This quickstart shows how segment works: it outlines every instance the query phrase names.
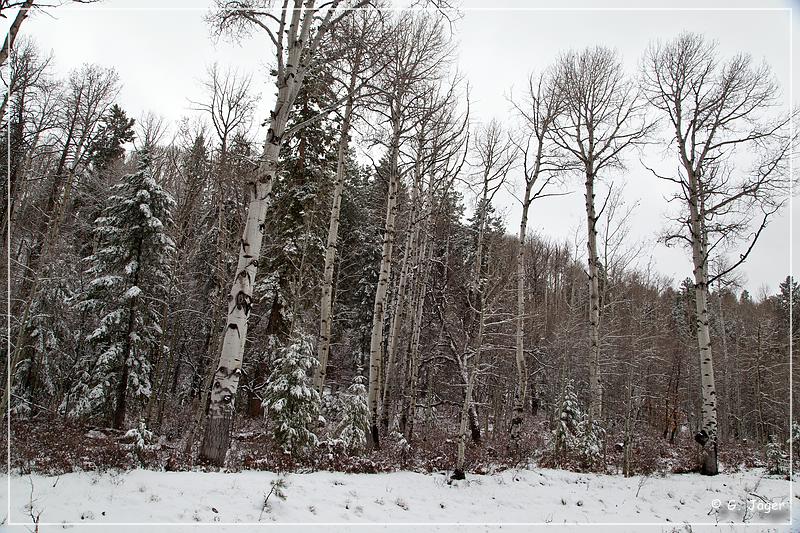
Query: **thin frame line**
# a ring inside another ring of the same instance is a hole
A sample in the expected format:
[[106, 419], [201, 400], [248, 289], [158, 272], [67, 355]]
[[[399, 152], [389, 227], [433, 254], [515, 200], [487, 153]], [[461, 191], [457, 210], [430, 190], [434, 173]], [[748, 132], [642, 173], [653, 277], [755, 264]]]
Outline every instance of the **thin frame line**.
[[[793, 515], [794, 489], [794, 475], [793, 452], [794, 445], [792, 430], [794, 422], [793, 411], [793, 322], [794, 286], [795, 281], [793, 273], [793, 202], [794, 160], [790, 149], [789, 166], [789, 329], [788, 333], [789, 341], [789, 439], [790, 517], [790, 522]], [[794, 25], [793, 8], [789, 8], [789, 70], [790, 74], [789, 83], [789, 99], [788, 109], [789, 117], [790, 143], [794, 138], [794, 121], [792, 117], [794, 102], [793, 81], [794, 77], [793, 48], [793, 29]]]
[[7, 91], [8, 99], [8, 107], [5, 118], [7, 135], [7, 156], [6, 219], [7, 228], [6, 258], [7, 284], [6, 288], [7, 334], [7, 380], [6, 384], [7, 396], [6, 414], [7, 438], [7, 519], [11, 523], [11, 354], [11, 270], [10, 254], [12, 237], [11, 232], [11, 217], [10, 213], [11, 203], [11, 177], [10, 173], [11, 159], [11, 137], [10, 118], [11, 112], [10, 108], [11, 100], [11, 60], [16, 51], [10, 45], [6, 68], [6, 74], [9, 86]]
[[[379, 525], [396, 527], [397, 526], [467, 526], [471, 527], [486, 526], [526, 526], [533, 525], [570, 527], [577, 526], [661, 526], [668, 525], [672, 527], [685, 525], [698, 526], [730, 526], [734, 528], [752, 526], [778, 526], [793, 525], [789, 522], [743, 522], [739, 523], [713, 522], [619, 522], [578, 523], [554, 522], [293, 522], [289, 523], [281, 522], [151, 522], [138, 523], [118, 522], [38, 522], [37, 524], [43, 526], [92, 526], [96, 527], [107, 526], [119, 527], [124, 526], [273, 526], [295, 526], [299, 527], [312, 526], [375, 526]], [[31, 522], [8, 522], [7, 525], [16, 526], [31, 526]]]
[[[793, 8], [761, 7], [568, 7], [494, 7], [436, 8], [340, 8], [344, 11], [376, 10], [394, 12], [408, 11], [483, 12], [551, 12], [560, 13], [595, 12], [789, 12], [789, 113], [793, 108], [794, 99], [793, 88]], [[444, 526], [523, 526], [532, 525], [565, 526], [675, 526], [678, 522], [610, 522], [588, 523], [514, 522], [290, 522], [119, 522], [89, 523], [85, 522], [39, 522], [38, 525], [49, 526], [201, 526], [370, 526], [378, 525], [401, 526], [439, 525]], [[31, 525], [27, 522], [15, 522], [11, 520], [11, 386], [10, 357], [11, 353], [10, 270], [11, 229], [10, 224], [10, 113], [6, 113], [7, 141], [7, 208], [6, 219], [8, 234], [6, 250], [7, 272], [7, 384], [8, 389], [7, 402], [7, 526]], [[58, 7], [58, 11], [129, 11], [133, 12], [166, 11], [182, 12], [209, 11], [208, 7], [115, 7], [86, 5]], [[790, 284], [789, 325], [789, 409], [790, 413], [789, 428], [790, 437], [793, 420], [793, 285]], [[789, 203], [789, 278], [794, 283], [793, 269], [793, 157], [789, 159], [790, 192]], [[790, 515], [788, 522], [761, 523], [749, 522], [730, 525], [774, 526], [791, 525], [793, 513], [794, 475], [792, 464], [793, 446], [790, 445], [789, 501]], [[699, 526], [718, 526], [720, 522], [681, 522], [682, 525]], [[6, 67], [9, 83], [9, 100], [10, 104], [11, 60], [11, 48]], [[793, 138], [794, 122], [790, 120], [790, 138]], [[221, 11], [239, 11], [245, 8], [228, 8]], [[281, 8], [271, 8], [266, 11], [281, 11]]]
[[[791, 13], [793, 8], [765, 7], [687, 7], [683, 8], [659, 7], [475, 7], [453, 8], [387, 8], [365, 7], [352, 7], [350, 8], [337, 8], [338, 11], [356, 11], [415, 12], [419, 11], [448, 12], [463, 12], [470, 11], [485, 12], [489, 11], [494, 12], [603, 12], [667, 12], [671, 11], [688, 12], [787, 12]], [[82, 7], [76, 6], [69, 6], [57, 7], [59, 12], [64, 11], [207, 11], [211, 8], [203, 7], [146, 7], [124, 6], [117, 7], [86, 5]], [[245, 11], [249, 8], [219, 8], [218, 11]], [[282, 11], [282, 8], [272, 7], [266, 7], [261, 10], [265, 12]], [[287, 8], [287, 11], [292, 11], [296, 8]]]

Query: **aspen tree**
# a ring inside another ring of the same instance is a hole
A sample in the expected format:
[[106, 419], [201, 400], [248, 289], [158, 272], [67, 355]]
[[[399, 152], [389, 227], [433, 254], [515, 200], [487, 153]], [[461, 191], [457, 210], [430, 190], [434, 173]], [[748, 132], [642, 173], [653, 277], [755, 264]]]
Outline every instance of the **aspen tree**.
[[320, 305], [320, 328], [317, 349], [319, 364], [314, 370], [313, 385], [321, 395], [324, 386], [330, 350], [333, 315], [333, 299], [334, 271], [336, 259], [342, 197], [345, 183], [345, 175], [351, 128], [354, 117], [364, 86], [379, 72], [383, 59], [378, 41], [382, 35], [381, 28], [382, 22], [380, 13], [366, 12], [357, 12], [355, 16], [343, 22], [333, 36], [343, 41], [342, 45], [344, 49], [340, 61], [342, 73], [347, 79], [344, 83], [345, 101], [339, 135], [336, 173], [325, 252], [323, 272], [322, 293]]
[[[792, 142], [787, 133], [790, 117], [771, 113], [777, 105], [778, 88], [769, 65], [755, 63], [749, 55], [738, 54], [725, 61], [719, 61], [716, 44], [699, 35], [686, 32], [667, 42], [652, 42], [643, 60], [643, 87], [649, 102], [663, 117], [678, 157], [680, 173], [676, 176], [654, 175], [677, 185], [681, 190], [673, 196], [684, 206], [663, 237], [665, 244], [682, 243], [691, 249], [697, 338], [700, 360], [702, 412], [701, 426], [695, 438], [702, 450], [702, 473], [708, 475], [718, 474], [718, 442], [717, 399], [709, 322], [709, 288], [711, 284], [731, 273], [747, 259], [769, 220], [785, 203], [784, 191], [788, 188], [787, 163]], [[725, 248], [743, 242], [745, 247], [737, 259], [712, 276], [709, 272], [709, 260]], [[755, 161], [750, 164], [734, 163], [733, 150], [749, 149]]]
[[516, 291], [515, 358], [517, 370], [517, 384], [515, 389], [511, 433], [512, 439], [518, 439], [523, 420], [528, 382], [528, 372], [526, 366], [524, 346], [525, 314], [525, 251], [528, 220], [530, 206], [535, 199], [547, 196], [546, 190], [558, 176], [558, 172], [564, 169], [556, 147], [550, 138], [550, 131], [561, 109], [562, 104], [557, 86], [551, 72], [535, 77], [530, 75], [524, 100], [515, 106], [522, 119], [526, 138], [524, 146], [519, 146], [522, 153], [523, 175], [525, 183], [524, 192], [521, 199], [522, 209], [518, 239], [518, 249], [516, 261]]
[[[286, 129], [289, 116], [311, 62], [316, 58], [329, 30], [351, 13], [343, 8], [341, 0], [334, 0], [320, 7], [315, 0], [285, 0], [277, 16], [270, 14], [268, 3], [260, 0], [247, 1], [221, 0], [217, 2], [216, 27], [221, 31], [248, 31], [254, 27], [266, 33], [275, 49], [276, 68], [273, 73], [278, 94], [269, 117], [269, 126], [255, 178], [248, 184], [249, 196], [246, 219], [240, 246], [236, 271], [228, 300], [228, 311], [219, 362], [211, 388], [209, 411], [200, 458], [216, 465], [223, 465], [230, 442], [230, 434], [247, 333], [248, 320], [252, 306], [252, 295], [258, 269], [265, 221], [272, 198], [272, 189], [278, 169], [279, 151], [283, 141], [305, 124], [296, 124], [290, 131]], [[357, 3], [354, 7], [366, 5], [365, 1]]]
[[598, 272], [597, 223], [599, 216], [595, 202], [596, 186], [601, 173], [611, 168], [622, 166], [622, 155], [631, 148], [642, 142], [650, 129], [644, 113], [644, 103], [639, 96], [636, 86], [626, 77], [619, 57], [613, 50], [598, 46], [578, 52], [570, 51], [560, 58], [557, 65], [557, 83], [565, 108], [552, 131], [552, 140], [569, 154], [585, 180], [585, 205], [587, 225], [587, 255], [589, 298], [589, 408], [588, 412], [590, 420], [600, 422], [602, 410], [602, 388], [600, 370], [600, 300]]
[[396, 203], [401, 181], [406, 171], [400, 164], [401, 145], [419, 117], [417, 102], [432, 90], [431, 84], [439, 76], [449, 60], [451, 48], [445, 39], [440, 19], [429, 14], [422, 15], [409, 13], [403, 13], [397, 22], [393, 40], [389, 49], [391, 59], [382, 73], [381, 92], [377, 99], [382, 105], [376, 106], [376, 110], [386, 122], [389, 132], [388, 151], [388, 188], [381, 257], [378, 280], [374, 300], [370, 347], [368, 394], [368, 403], [370, 415], [370, 435], [373, 448], [379, 448], [380, 384], [383, 363], [384, 325], [387, 309], [387, 295], [391, 272], [391, 263], [395, 240]]
[[477, 184], [480, 191], [476, 203], [476, 222], [475, 249], [469, 291], [471, 330], [463, 349], [458, 353], [455, 339], [448, 333], [452, 353], [456, 354], [459, 371], [464, 387], [464, 394], [460, 417], [459, 436], [456, 464], [453, 476], [456, 479], [464, 479], [464, 462], [468, 422], [473, 405], [473, 392], [477, 374], [480, 369], [483, 347], [486, 313], [486, 295], [487, 281], [486, 266], [489, 260], [486, 250], [486, 239], [489, 228], [489, 213], [493, 199], [505, 182], [508, 174], [515, 162], [517, 151], [511, 138], [498, 121], [493, 120], [479, 129], [473, 148], [476, 159], [475, 164], [479, 178]]

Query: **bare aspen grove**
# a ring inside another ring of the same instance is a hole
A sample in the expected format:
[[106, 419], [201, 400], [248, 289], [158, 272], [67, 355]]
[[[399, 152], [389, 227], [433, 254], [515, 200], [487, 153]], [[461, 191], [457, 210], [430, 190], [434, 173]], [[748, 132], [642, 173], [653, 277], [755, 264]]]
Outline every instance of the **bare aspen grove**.
[[[164, 109], [139, 109], [128, 102], [126, 88], [158, 94], [160, 80], [138, 81], [123, 66], [82, 61], [40, 44], [33, 21], [70, 10], [101, 8], [117, 0], [58, 2], [0, 0], [7, 33], [0, 56], [3, 65], [2, 138], [3, 300], [3, 413], [8, 423], [9, 523], [112, 521], [332, 522], [359, 522], [613, 522], [617, 493], [643, 505], [623, 521], [753, 523], [787, 499], [800, 425], [792, 419], [791, 350], [799, 342], [800, 287], [788, 267], [788, 252], [764, 245], [764, 237], [789, 210], [797, 146], [789, 95], [769, 61], [696, 30], [651, 38], [635, 55], [602, 42], [539, 53], [536, 65], [515, 64], [525, 82], [492, 87], [505, 112], [487, 116], [461, 51], [463, 7], [443, 0], [424, 0], [402, 9], [387, 0], [212, 0], [183, 15], [202, 20], [209, 40], [258, 49], [259, 60], [246, 67], [215, 58], [193, 76], [180, 121]], [[72, 505], [48, 476], [71, 476], [74, 494], [112, 494], [124, 501], [124, 484], [89, 481], [87, 471], [151, 476], [149, 511]], [[249, 511], [222, 507], [240, 499], [191, 501], [194, 489], [225, 483], [253, 498]], [[744, 271], [757, 256], [787, 267], [776, 279], [751, 281]], [[647, 223], [627, 182], [651, 193]], [[681, 259], [671, 272], [652, 255], [668, 248]], [[345, 472], [352, 491], [340, 501], [330, 494]], [[524, 486], [501, 502], [504, 484]], [[169, 503], [175, 512], [162, 516], [150, 510]], [[552, 202], [566, 206], [563, 218], [553, 217]], [[772, 518], [789, 521], [788, 510], [775, 508]], [[694, 493], [684, 480], [720, 495]], [[582, 478], [594, 488], [575, 492]]]

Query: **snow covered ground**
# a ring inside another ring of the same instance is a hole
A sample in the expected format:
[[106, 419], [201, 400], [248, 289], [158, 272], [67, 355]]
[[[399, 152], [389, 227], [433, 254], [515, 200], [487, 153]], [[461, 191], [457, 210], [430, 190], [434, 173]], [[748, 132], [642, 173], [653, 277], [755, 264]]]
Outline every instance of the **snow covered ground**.
[[[540, 469], [506, 471], [492, 475], [474, 475], [456, 485], [448, 485], [446, 475], [403, 472], [370, 475], [323, 472], [285, 475], [285, 501], [271, 495], [265, 508], [264, 499], [273, 481], [281, 477], [275, 473], [252, 471], [229, 473], [130, 471], [119, 473], [74, 473], [56, 477], [12, 475], [11, 480], [11, 522], [30, 524], [13, 530], [32, 531], [31, 511], [44, 524], [40, 531], [64, 530], [64, 523], [90, 524], [94, 527], [66, 526], [70, 531], [247, 531], [259, 529], [257, 524], [296, 523], [289, 531], [352, 531], [354, 523], [366, 526], [356, 531], [484, 531], [521, 529], [520, 523], [561, 524], [557, 531], [588, 530], [578, 524], [603, 523], [604, 527], [588, 529], [607, 531], [743, 531], [728, 524], [748, 522], [747, 531], [794, 531], [789, 524], [790, 483], [754, 470], [709, 478], [694, 474], [628, 478]], [[684, 527], [685, 522], [715, 524], [720, 527]], [[157, 524], [118, 528], [111, 525], [124, 523]], [[167, 523], [191, 524], [187, 527], [166, 527]], [[6, 514], [7, 501], [3, 499], [0, 513]], [[502, 529], [485, 523], [504, 523]], [[455, 522], [475, 525], [454, 527]]]

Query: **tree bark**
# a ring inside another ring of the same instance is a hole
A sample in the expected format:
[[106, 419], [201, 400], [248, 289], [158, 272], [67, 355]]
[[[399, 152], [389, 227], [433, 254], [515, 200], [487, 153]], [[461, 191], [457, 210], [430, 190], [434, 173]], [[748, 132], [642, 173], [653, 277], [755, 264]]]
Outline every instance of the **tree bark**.
[[456, 464], [452, 478], [456, 480], [465, 479], [465, 454], [467, 437], [468, 423], [470, 416], [470, 408], [472, 404], [471, 400], [473, 392], [476, 376], [476, 372], [470, 372], [468, 379], [461, 411]]
[[702, 458], [701, 473], [705, 475], [716, 475], [718, 471], [717, 448], [717, 418], [716, 395], [710, 334], [708, 306], [708, 279], [704, 219], [701, 187], [697, 174], [688, 168], [690, 193], [689, 206], [691, 225], [693, 270], [694, 270], [697, 335], [700, 359], [702, 416], [700, 429], [695, 438], [702, 448]]
[[723, 438], [727, 438], [730, 436], [731, 422], [731, 414], [733, 402], [730, 389], [730, 376], [732, 369], [727, 347], [727, 331], [723, 305], [723, 299], [721, 287], [718, 294], [719, 314], [722, 356], [723, 382], [725, 401], [725, 409], [722, 419], [724, 423], [719, 435]]
[[[223, 465], [229, 445], [229, 433], [235, 408], [235, 402], [247, 333], [248, 320], [252, 304], [252, 297], [261, 249], [265, 218], [272, 199], [272, 187], [277, 171], [277, 165], [281, 141], [294, 97], [296, 80], [291, 80], [280, 86], [278, 99], [275, 105], [256, 180], [250, 184], [250, 195], [234, 281], [228, 297], [227, 317], [219, 363], [215, 373], [210, 396], [209, 412], [201, 454], [201, 459], [216, 465]], [[289, 62], [296, 64], [299, 59], [299, 50], [295, 59]]]
[[600, 421], [602, 408], [602, 392], [599, 372], [600, 352], [599, 340], [600, 318], [598, 270], [597, 235], [596, 223], [597, 219], [595, 212], [594, 171], [590, 163], [586, 165], [585, 199], [587, 222], [588, 273], [589, 279], [589, 309], [590, 335], [589, 342], [590, 346], [589, 355], [589, 415], [590, 421]]
[[[19, 9], [8, 31], [1, 49], [0, 50], [0, 65], [5, 64], [13, 47], [16, 37], [23, 22], [28, 15], [30, 10], [33, 6], [35, 0], [26, 0]], [[5, 107], [0, 112], [0, 119], [2, 119], [4, 115]]]
[[202, 423], [208, 404], [210, 390], [216, 368], [219, 366], [220, 346], [220, 312], [223, 301], [225, 264], [228, 254], [233, 251], [230, 240], [225, 238], [226, 234], [225, 230], [226, 222], [224, 205], [225, 189], [223, 178], [227, 173], [227, 144], [224, 136], [221, 140], [221, 156], [217, 179], [217, 236], [215, 250], [214, 274], [215, 278], [215, 296], [209, 300], [210, 321], [211, 333], [207, 348], [208, 365], [200, 387], [200, 400], [194, 411], [187, 434], [184, 452], [187, 456], [191, 456], [197, 429]]
[[[427, 207], [425, 211], [425, 227], [420, 245], [417, 249], [414, 260], [414, 270], [416, 274], [412, 285], [411, 306], [412, 311], [407, 363], [406, 379], [403, 385], [402, 404], [400, 408], [400, 431], [406, 435], [406, 439], [410, 442], [414, 431], [414, 420], [417, 408], [417, 382], [419, 378], [420, 354], [419, 350], [422, 327], [422, 317], [425, 307], [425, 293], [430, 275], [433, 248], [430, 244], [432, 220], [431, 214], [433, 207], [433, 188], [429, 186], [427, 194]], [[439, 336], [441, 340], [441, 330]]]
[[[247, 333], [248, 320], [252, 304], [252, 297], [261, 250], [265, 219], [272, 199], [272, 189], [278, 167], [279, 153], [290, 112], [304, 79], [307, 69], [305, 55], [311, 54], [327, 27], [318, 28], [313, 44], [309, 44], [311, 28], [314, 17], [313, 0], [307, 0], [304, 9], [301, 0], [295, 0], [286, 36], [280, 35], [281, 42], [287, 41], [287, 53], [284, 65], [282, 46], [278, 49], [279, 69], [276, 83], [278, 91], [276, 102], [270, 116], [268, 133], [254, 181], [249, 184], [249, 200], [236, 271], [228, 300], [228, 312], [218, 367], [215, 373], [210, 395], [209, 413], [200, 459], [216, 465], [223, 465], [229, 446], [233, 415]], [[323, 25], [331, 23], [327, 18]]]
[[[276, 116], [264, 149], [264, 161], [260, 166], [258, 180], [251, 185], [250, 198], [245, 226], [242, 237], [234, 282], [228, 297], [228, 312], [219, 364], [214, 375], [209, 412], [200, 459], [221, 466], [224, 462], [229, 445], [229, 431], [235, 408], [235, 401], [242, 363], [253, 291], [262, 242], [264, 222], [272, 194], [272, 186], [276, 173], [280, 139], [285, 123], [279, 124]], [[276, 103], [276, 109], [281, 110]]]
[[[387, 341], [385, 375], [393, 371], [402, 326], [406, 315], [407, 300], [406, 295], [409, 276], [410, 261], [409, 257], [414, 249], [415, 255], [419, 259], [419, 251], [415, 249], [419, 236], [419, 224], [416, 220], [418, 210], [417, 205], [419, 198], [419, 181], [421, 177], [417, 175], [417, 183], [415, 183], [411, 201], [412, 209], [409, 218], [409, 224], [406, 241], [396, 293], [395, 309], [393, 313]], [[390, 402], [393, 394], [395, 379], [384, 379], [382, 395], [381, 416], [381, 425], [384, 431], [388, 431], [390, 419]]]
[[409, 442], [412, 438], [415, 420], [417, 395], [417, 383], [419, 378], [420, 356], [420, 340], [427, 284], [429, 279], [433, 248], [430, 244], [429, 234], [427, 230], [421, 247], [419, 263], [416, 270], [422, 270], [418, 278], [411, 329], [411, 338], [408, 359], [408, 375], [401, 413], [400, 427]]
[[391, 259], [395, 236], [396, 203], [399, 181], [398, 171], [399, 145], [399, 118], [395, 115], [393, 122], [393, 132], [389, 167], [389, 184], [379, 277], [374, 302], [372, 327], [370, 345], [368, 401], [371, 444], [374, 449], [380, 449], [379, 436], [379, 417], [380, 379], [383, 351], [383, 331], [386, 308], [386, 299], [391, 270]]
[[[456, 464], [454, 479], [464, 479], [465, 454], [468, 426], [470, 426], [474, 440], [480, 441], [480, 431], [477, 425], [477, 414], [474, 410], [474, 404], [472, 400], [475, 383], [482, 353], [482, 341], [484, 329], [484, 307], [480, 306], [478, 330], [474, 359], [471, 366], [465, 359], [465, 364], [462, 370], [463, 379], [466, 385], [461, 412]], [[477, 439], [475, 439], [476, 429], [477, 427]]]
[[349, 140], [349, 134], [353, 104], [356, 79], [356, 69], [351, 73], [350, 84], [348, 88], [349, 94], [346, 104], [341, 127], [337, 156], [337, 167], [325, 254], [321, 302], [320, 334], [318, 344], [318, 357], [319, 363], [313, 372], [313, 386], [321, 395], [324, 387], [330, 350], [333, 310], [333, 288], [334, 268], [337, 250], [339, 222]]
[[[519, 234], [519, 247], [516, 260], [517, 282], [516, 300], [517, 305], [515, 338], [516, 336], [515, 356], [517, 375], [517, 381], [514, 398], [514, 403], [511, 428], [511, 439], [518, 439], [524, 418], [524, 410], [528, 385], [527, 367], [524, 354], [525, 296], [525, 250], [528, 216], [531, 201], [532, 180], [527, 180], [525, 194], [523, 201], [522, 211]], [[541, 154], [541, 142], [539, 152]]]
[[408, 275], [410, 249], [413, 244], [413, 240], [409, 235], [401, 264], [401, 270], [396, 290], [396, 295], [386, 345], [385, 366], [383, 370], [384, 376], [382, 387], [381, 411], [380, 422], [384, 431], [388, 431], [390, 419], [390, 403], [394, 387], [395, 379], [387, 379], [387, 375], [393, 372], [396, 364], [395, 360], [398, 347], [400, 334], [403, 322], [406, 315], [406, 295]]

